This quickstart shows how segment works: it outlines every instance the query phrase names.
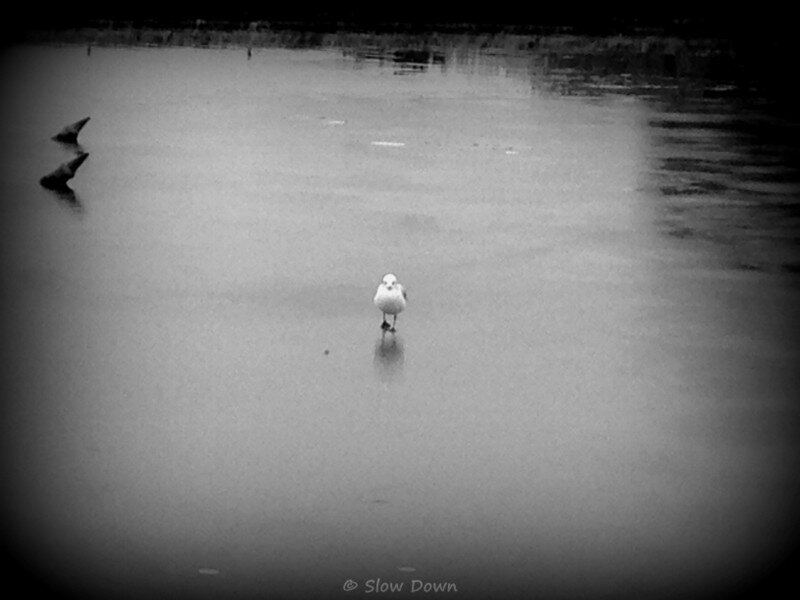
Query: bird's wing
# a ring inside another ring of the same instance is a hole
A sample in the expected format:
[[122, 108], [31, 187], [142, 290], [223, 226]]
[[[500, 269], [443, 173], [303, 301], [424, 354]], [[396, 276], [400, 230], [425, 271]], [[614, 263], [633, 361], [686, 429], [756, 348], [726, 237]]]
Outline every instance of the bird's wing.
[[407, 293], [405, 287], [401, 285], [401, 289], [403, 297], [403, 298], [407, 300]]

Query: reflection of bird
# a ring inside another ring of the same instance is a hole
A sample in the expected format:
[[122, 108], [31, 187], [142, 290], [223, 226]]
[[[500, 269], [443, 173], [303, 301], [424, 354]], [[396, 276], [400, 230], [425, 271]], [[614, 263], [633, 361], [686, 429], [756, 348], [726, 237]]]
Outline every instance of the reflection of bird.
[[[386, 274], [376, 292], [374, 299], [374, 303], [383, 312], [383, 319], [381, 327], [384, 331], [388, 330], [394, 334], [397, 315], [406, 308], [407, 300], [407, 295], [403, 287], [397, 280], [396, 276], [392, 274]], [[393, 322], [391, 327], [386, 320], [386, 314], [393, 314]]]
[[52, 138], [57, 141], [69, 144], [76, 144], [78, 134], [83, 127], [91, 118], [87, 117], [67, 126]]
[[80, 154], [72, 160], [62, 164], [54, 171], [40, 179], [40, 184], [47, 189], [56, 190], [68, 190], [67, 181], [75, 176], [76, 171], [90, 154], [84, 152]]
[[404, 348], [402, 344], [395, 335], [390, 338], [381, 337], [382, 339], [377, 340], [375, 346], [375, 359], [386, 365], [391, 365], [403, 360]]
[[402, 343], [397, 336], [386, 337], [385, 330], [376, 342], [374, 352], [374, 363], [378, 376], [385, 382], [390, 382], [402, 373], [404, 360], [404, 348]]

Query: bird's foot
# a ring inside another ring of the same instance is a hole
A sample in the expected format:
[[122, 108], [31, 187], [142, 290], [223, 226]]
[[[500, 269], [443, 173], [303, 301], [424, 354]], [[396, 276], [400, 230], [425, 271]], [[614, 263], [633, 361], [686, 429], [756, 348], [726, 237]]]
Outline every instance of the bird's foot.
[[388, 330], [389, 332], [394, 333], [396, 332], [396, 328], [393, 326], [391, 326]]
[[385, 321], [383, 321], [381, 325], [381, 329], [385, 331], [391, 329], [390, 325]]

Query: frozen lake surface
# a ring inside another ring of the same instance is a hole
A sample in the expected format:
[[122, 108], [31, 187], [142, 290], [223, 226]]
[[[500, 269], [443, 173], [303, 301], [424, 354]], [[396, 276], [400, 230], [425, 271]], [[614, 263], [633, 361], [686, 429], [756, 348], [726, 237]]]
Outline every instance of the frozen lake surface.
[[[5, 50], [0, 67], [4, 82], [1, 235], [4, 520], [10, 549], [43, 579], [107, 597], [342, 597], [348, 579], [359, 596], [378, 580], [406, 585], [399, 597], [411, 597], [412, 580], [453, 583], [460, 597], [683, 597], [745, 585], [781, 558], [796, 539], [798, 387], [797, 178], [795, 147], [760, 133], [784, 131], [778, 118], [725, 97], [691, 99], [661, 88], [634, 94], [623, 86], [560, 94], [535, 66], [474, 52], [468, 61], [452, 55], [422, 67], [332, 50], [258, 49], [248, 61], [243, 50], [95, 48], [28, 46]], [[91, 116], [78, 141], [90, 155], [71, 183], [76, 197], [64, 199], [40, 187], [37, 180], [76, 152], [49, 139], [64, 125]], [[395, 273], [410, 295], [395, 336], [382, 336], [372, 295], [387, 272]]]

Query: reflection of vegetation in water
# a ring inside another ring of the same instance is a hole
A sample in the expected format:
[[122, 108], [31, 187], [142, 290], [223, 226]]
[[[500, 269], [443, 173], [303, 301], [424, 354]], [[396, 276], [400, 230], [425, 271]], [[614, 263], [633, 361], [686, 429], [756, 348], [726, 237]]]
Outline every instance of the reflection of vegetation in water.
[[[498, 68], [526, 68], [533, 74], [542, 76], [539, 84], [562, 94], [576, 95], [599, 94], [625, 87], [631, 93], [638, 86], [644, 94], [654, 86], [675, 85], [678, 79], [702, 77], [718, 81], [729, 81], [741, 72], [740, 66], [753, 52], [712, 30], [707, 36], [685, 24], [682, 31], [676, 32], [670, 27], [644, 29], [610, 20], [603, 26], [585, 22], [579, 27], [544, 25], [511, 26], [452, 23], [425, 26], [397, 23], [354, 24], [350, 29], [343, 23], [283, 22], [271, 23], [266, 21], [144, 20], [134, 21], [88, 21], [80, 26], [29, 30], [20, 34], [30, 42], [83, 44], [89, 46], [180, 46], [226, 48], [234, 47], [337, 48], [352, 56], [396, 60], [406, 70], [423, 70], [430, 64], [462, 66], [494, 59]], [[612, 32], [605, 35], [586, 35], [592, 30]], [[741, 47], [748, 51], [744, 59], [738, 52]], [[764, 71], [757, 64], [755, 71]]]
[[[595, 36], [558, 32], [558, 27], [550, 27], [547, 33], [537, 32], [533, 26], [522, 32], [512, 29], [452, 26], [439, 30], [406, 30], [398, 26], [384, 32], [340, 29], [328, 26], [294, 28], [290, 22], [275, 26], [265, 21], [241, 22], [207, 22], [199, 19], [193, 22], [178, 21], [167, 23], [99, 21], [87, 26], [55, 30], [31, 30], [23, 34], [29, 42], [83, 44], [87, 46], [181, 46], [215, 48], [335, 48], [358, 60], [372, 59], [396, 62], [398, 74], [426, 71], [429, 66], [506, 70], [527, 73], [534, 88], [564, 95], [600, 95], [622, 91], [629, 94], [649, 95], [662, 89], [676, 89], [699, 78], [711, 81], [728, 83], [741, 71], [736, 46], [726, 39], [717, 37], [682, 37], [638, 32], [624, 35]], [[726, 94], [731, 88], [727, 85], [706, 86], [706, 93]]]
[[489, 31], [463, 27], [457, 32], [430, 31], [425, 33], [397, 31], [378, 33], [369, 31], [293, 28], [289, 24], [273, 28], [268, 22], [232, 23], [211, 23], [198, 19], [193, 23], [177, 22], [164, 25], [108, 21], [70, 29], [26, 31], [26, 41], [43, 43], [69, 43], [102, 46], [136, 45], [141, 46], [246, 47], [339, 48], [357, 55], [371, 53], [383, 57], [397, 54], [402, 62], [415, 64], [442, 63], [446, 54], [459, 63], [468, 54], [473, 52], [534, 57], [553, 73], [579, 73], [591, 77], [611, 75], [635, 77], [642, 73], [672, 77], [710, 72], [714, 76], [733, 67], [730, 46], [717, 39], [682, 40], [676, 37], [645, 36], [637, 35], [605, 37], [568, 34], [515, 33], [501, 30]]

